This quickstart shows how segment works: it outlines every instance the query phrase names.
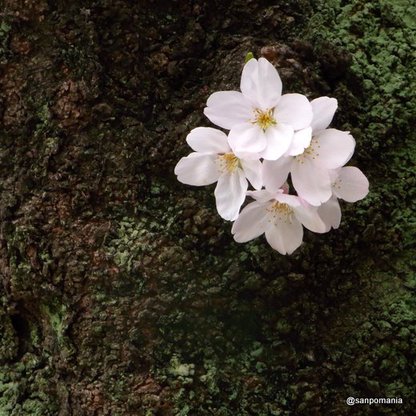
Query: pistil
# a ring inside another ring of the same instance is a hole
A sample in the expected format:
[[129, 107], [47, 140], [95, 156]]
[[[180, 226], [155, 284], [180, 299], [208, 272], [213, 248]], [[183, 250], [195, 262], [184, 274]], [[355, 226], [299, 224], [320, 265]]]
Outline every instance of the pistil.
[[273, 110], [274, 109], [269, 109], [265, 111], [263, 111], [259, 109], [255, 109], [254, 112], [254, 119], [252, 122], [253, 124], [257, 124], [261, 129], [265, 130], [269, 127], [273, 125], [278, 124], [277, 123], [274, 117]]

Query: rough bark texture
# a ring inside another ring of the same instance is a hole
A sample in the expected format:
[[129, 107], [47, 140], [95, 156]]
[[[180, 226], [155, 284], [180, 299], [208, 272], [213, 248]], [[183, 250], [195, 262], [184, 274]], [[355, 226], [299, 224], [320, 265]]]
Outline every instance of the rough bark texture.
[[[415, 209], [416, 20], [413, 0], [250, 1], [246, 0], [100, 0], [92, 1], [2, 0], [0, 31], [1, 88], [0, 105], [0, 416], [181, 415], [414, 415], [416, 342]], [[217, 89], [236, 89], [247, 51], [272, 60], [283, 77], [285, 92], [301, 92], [312, 98], [325, 94], [338, 98], [339, 107], [334, 126], [351, 131], [358, 143], [353, 162], [369, 176], [372, 193], [362, 202], [343, 206], [342, 228], [325, 235], [306, 234], [303, 246], [289, 258], [274, 252], [262, 238], [240, 245], [232, 241], [230, 226], [216, 214], [212, 188], [200, 189], [179, 184], [172, 173], [175, 163], [188, 152], [184, 138], [191, 128], [209, 124], [201, 113], [208, 95]], [[403, 405], [357, 405], [353, 409], [344, 404], [347, 397], [402, 397]]]

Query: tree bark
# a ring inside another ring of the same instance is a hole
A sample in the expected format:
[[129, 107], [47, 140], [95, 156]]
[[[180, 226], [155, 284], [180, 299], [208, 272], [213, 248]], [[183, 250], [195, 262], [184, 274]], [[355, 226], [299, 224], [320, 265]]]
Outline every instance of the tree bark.
[[[415, 159], [416, 69], [414, 52], [416, 7], [412, 1], [312, 1], [100, 0], [92, 1], [2, 0], [0, 31], [1, 92], [0, 106], [0, 416], [40, 415], [139, 415], [351, 415], [346, 398], [402, 398], [403, 404], [356, 404], [354, 414], [411, 415], [415, 408], [416, 279], [415, 274]], [[343, 204], [342, 227], [325, 235], [306, 233], [303, 246], [291, 256], [282, 256], [270, 248], [262, 237], [244, 245], [233, 242], [230, 223], [221, 220], [216, 211], [212, 187], [194, 188], [177, 182], [172, 170], [179, 159], [189, 153], [184, 137], [194, 126], [210, 126], [202, 111], [209, 95], [216, 90], [237, 90], [244, 57], [249, 51], [272, 60], [282, 77], [285, 92], [300, 92], [311, 98], [326, 95], [338, 98], [339, 107], [333, 126], [350, 131], [358, 142], [352, 164], [361, 168], [370, 179], [370, 195], [358, 204]]]

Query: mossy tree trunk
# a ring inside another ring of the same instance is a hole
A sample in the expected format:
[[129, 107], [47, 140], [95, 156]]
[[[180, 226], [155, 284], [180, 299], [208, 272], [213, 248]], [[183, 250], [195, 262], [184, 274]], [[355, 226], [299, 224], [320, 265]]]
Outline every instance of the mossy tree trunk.
[[[416, 320], [415, 287], [415, 121], [416, 107], [415, 6], [411, 0], [342, 1], [144, 0], [101, 0], [91, 1], [3, 0], [1, 7], [0, 42], [1, 84], [0, 109], [0, 416], [69, 415], [345, 415], [349, 414], [406, 415], [414, 413]], [[272, 250], [262, 238], [241, 246], [232, 240], [229, 223], [223, 222], [216, 213], [212, 188], [200, 189], [179, 184], [172, 173], [177, 160], [189, 152], [184, 139], [191, 128], [209, 124], [201, 113], [208, 95], [215, 90], [237, 89], [246, 52], [268, 57], [280, 71], [286, 92], [301, 92], [312, 98], [326, 94], [337, 98], [340, 106], [333, 125], [352, 132], [358, 144], [352, 163], [360, 167], [370, 178], [371, 192], [363, 202], [343, 206], [342, 228], [324, 235], [305, 234], [305, 243], [293, 256], [284, 257]], [[345, 400], [349, 397], [402, 397], [403, 404], [347, 407]]]

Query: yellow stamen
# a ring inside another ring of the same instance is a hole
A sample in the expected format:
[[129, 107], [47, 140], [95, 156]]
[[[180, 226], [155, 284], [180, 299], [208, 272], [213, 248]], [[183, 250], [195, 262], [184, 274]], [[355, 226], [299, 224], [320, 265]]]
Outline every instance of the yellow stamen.
[[292, 222], [292, 218], [293, 210], [288, 204], [276, 201], [266, 209], [271, 213], [271, 217], [269, 218], [269, 222], [270, 222], [274, 221], [276, 224], [277, 220], [288, 222], [290, 223]]
[[315, 158], [319, 156], [318, 150], [319, 151], [320, 146], [318, 145], [318, 141], [313, 137], [310, 144], [308, 148], [305, 149], [303, 153], [295, 157], [296, 161], [302, 164], [304, 163], [305, 159], [317, 159]]
[[263, 111], [259, 109], [255, 109], [254, 114], [254, 119], [252, 123], [257, 125], [264, 130], [265, 130], [269, 127], [276, 124], [277, 123], [274, 117], [273, 110], [274, 109], [269, 109], [265, 111]]
[[235, 171], [236, 169], [240, 167], [240, 162], [238, 158], [232, 153], [226, 153], [222, 155], [219, 155], [217, 159], [219, 168], [221, 172], [226, 172], [231, 173]]

